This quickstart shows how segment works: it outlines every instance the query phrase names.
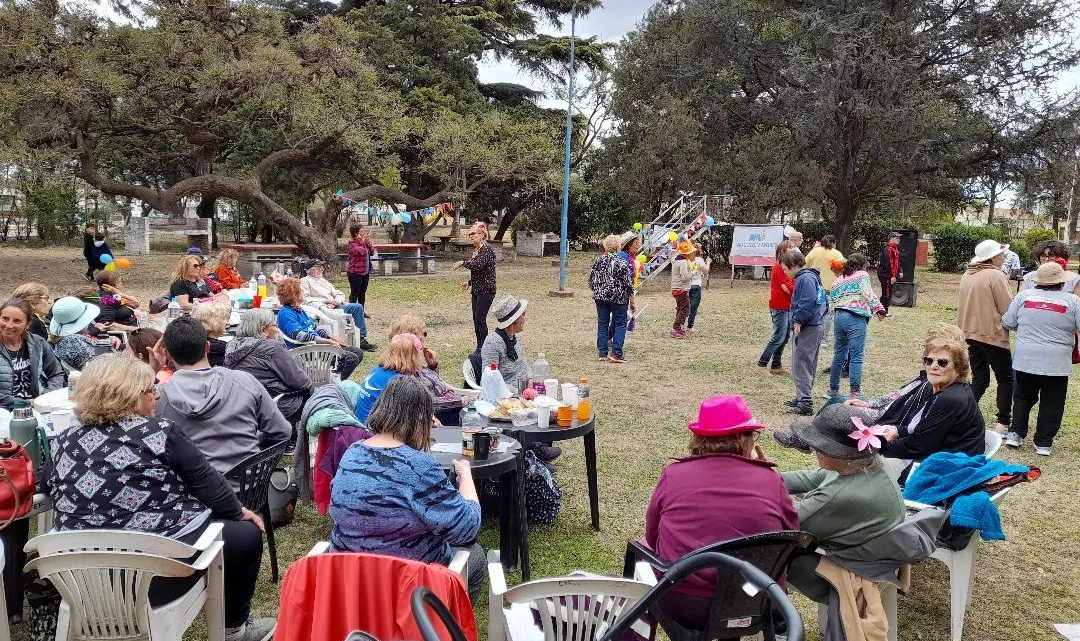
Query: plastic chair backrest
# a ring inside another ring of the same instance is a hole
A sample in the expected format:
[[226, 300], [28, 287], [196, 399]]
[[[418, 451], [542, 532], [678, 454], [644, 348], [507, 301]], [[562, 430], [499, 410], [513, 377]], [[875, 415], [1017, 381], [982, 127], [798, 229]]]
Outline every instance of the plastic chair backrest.
[[240, 462], [224, 475], [234, 488], [241, 503], [244, 507], [258, 514], [266, 504], [270, 477], [284, 453], [289, 441], [282, 441], [270, 447], [251, 455]]
[[462, 363], [462, 373], [467, 387], [472, 390], [479, 390], [480, 386], [476, 380], [475, 372], [472, 363], [468, 358]]
[[344, 352], [341, 348], [334, 345], [307, 345], [291, 349], [290, 353], [309, 377], [314, 385], [329, 384], [332, 380], [332, 373], [337, 363], [338, 357]]
[[195, 571], [191, 566], [176, 560], [157, 555], [133, 552], [91, 551], [53, 553], [27, 562], [26, 570], [36, 570], [42, 578], [46, 578], [52, 582], [70, 611], [70, 639], [117, 639], [150, 638], [150, 611], [148, 595], [151, 582], [155, 577], [188, 577]]
[[988, 458], [993, 458], [1000, 448], [1002, 443], [1002, 436], [993, 429], [987, 429], [985, 432], [985, 456]]
[[534, 580], [511, 588], [503, 595], [507, 603], [527, 605], [538, 613], [545, 641], [592, 641], [599, 637], [619, 620], [623, 613], [631, 607], [650, 590], [651, 585], [626, 578], [571, 576]]

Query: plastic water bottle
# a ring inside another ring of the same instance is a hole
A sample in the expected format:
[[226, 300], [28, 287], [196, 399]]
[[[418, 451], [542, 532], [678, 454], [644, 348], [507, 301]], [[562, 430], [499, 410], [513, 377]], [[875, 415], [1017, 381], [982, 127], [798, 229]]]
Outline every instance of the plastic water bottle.
[[180, 316], [181, 311], [180, 306], [175, 297], [171, 298], [171, 299], [167, 309], [167, 317], [170, 321], [175, 319]]
[[480, 429], [484, 426], [481, 417], [474, 404], [471, 404], [464, 408], [463, 408], [460, 414], [460, 425], [463, 430], [468, 429]]
[[495, 363], [492, 363], [488, 368], [484, 370], [481, 380], [481, 398], [490, 403], [495, 404], [502, 395], [502, 391], [505, 386], [504, 380]]
[[34, 464], [35, 470], [41, 470], [42, 458], [40, 444], [38, 438], [38, 422], [28, 402], [22, 398], [15, 401], [10, 424], [10, 434], [12, 439], [25, 448]]
[[267, 281], [266, 277], [264, 273], [260, 272], [257, 281], [257, 295], [261, 298], [265, 298], [267, 295]]
[[251, 291], [253, 296], [257, 293], [258, 283], [256, 277], [253, 275], [246, 287]]
[[532, 379], [535, 381], [542, 381], [550, 377], [550, 366], [546, 358], [544, 353], [538, 353], [537, 358], [533, 366], [533, 370]]

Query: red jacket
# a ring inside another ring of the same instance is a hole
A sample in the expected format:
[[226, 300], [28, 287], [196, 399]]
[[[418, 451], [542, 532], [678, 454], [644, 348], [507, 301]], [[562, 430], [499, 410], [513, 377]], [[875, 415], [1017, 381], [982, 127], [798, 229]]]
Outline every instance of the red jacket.
[[[422, 638], [411, 613], [410, 599], [414, 589], [422, 585], [427, 587], [444, 602], [469, 641], [476, 641], [477, 631], [471, 603], [461, 577], [440, 565], [376, 555], [356, 553], [326, 553], [301, 558], [288, 569], [282, 585], [275, 641], [342, 641], [354, 630], [362, 630], [384, 641]], [[435, 622], [444, 640], [449, 638], [442, 626]]]
[[[789, 311], [791, 306], [791, 295], [794, 290], [794, 281], [785, 272], [779, 262], [775, 262], [771, 270], [769, 308], [780, 311]], [[786, 285], [787, 293], [782, 290], [781, 285]]]

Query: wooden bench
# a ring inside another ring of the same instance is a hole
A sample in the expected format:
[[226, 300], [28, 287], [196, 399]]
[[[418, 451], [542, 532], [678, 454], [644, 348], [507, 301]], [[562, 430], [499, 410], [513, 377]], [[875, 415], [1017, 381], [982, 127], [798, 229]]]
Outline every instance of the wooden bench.
[[258, 275], [259, 271], [266, 271], [267, 264], [274, 263], [289, 263], [297, 256], [302, 255], [298, 247], [292, 244], [237, 243], [222, 243], [221, 249], [233, 249], [239, 253], [237, 265], [245, 265], [248, 269], [248, 273], [241, 275], [247, 278]]

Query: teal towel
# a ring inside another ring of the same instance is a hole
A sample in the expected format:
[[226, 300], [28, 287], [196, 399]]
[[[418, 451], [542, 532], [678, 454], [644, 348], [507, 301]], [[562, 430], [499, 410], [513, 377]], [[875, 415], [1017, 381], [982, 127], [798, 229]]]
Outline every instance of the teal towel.
[[955, 526], [978, 530], [983, 540], [1005, 540], [1006, 536], [1002, 530], [999, 513], [987, 492], [977, 492], [972, 494], [957, 497], [952, 506], [950, 513], [950, 523]]
[[316, 436], [326, 429], [330, 429], [342, 425], [363, 426], [351, 412], [343, 409], [325, 408], [314, 412], [306, 424], [306, 431], [312, 436]]

